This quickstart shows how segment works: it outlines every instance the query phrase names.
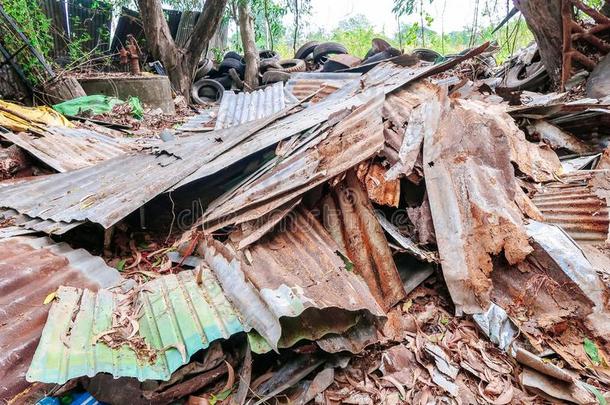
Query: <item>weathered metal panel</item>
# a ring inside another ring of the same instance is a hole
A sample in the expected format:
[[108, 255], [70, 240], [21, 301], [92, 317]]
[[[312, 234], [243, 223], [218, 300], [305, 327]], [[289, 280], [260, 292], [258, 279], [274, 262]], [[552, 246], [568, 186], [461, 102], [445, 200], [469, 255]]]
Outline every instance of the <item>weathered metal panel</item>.
[[53, 39], [53, 57], [55, 60], [67, 56], [68, 34], [66, 12], [63, 1], [59, 0], [41, 0], [41, 5], [45, 15], [51, 22], [51, 28], [50, 33]]
[[387, 311], [404, 298], [405, 294], [402, 283], [381, 225], [374, 213], [374, 209], [362, 184], [358, 179], [354, 171], [349, 171], [346, 175], [346, 180], [333, 188], [333, 193], [324, 199], [322, 206], [324, 225], [341, 249], [353, 263], [354, 271], [362, 276], [379, 304]]
[[449, 100], [446, 95], [422, 104], [423, 109], [432, 102], [439, 115], [428, 115], [425, 121], [423, 155], [425, 180], [443, 272], [450, 294], [458, 312], [475, 313], [483, 312], [489, 303], [492, 284], [490, 277], [493, 270], [492, 257], [502, 254], [511, 265], [522, 261], [532, 251], [524, 226], [524, 216], [521, 210], [528, 203], [527, 198], [518, 186], [511, 160], [513, 146], [509, 137], [514, 136], [511, 131], [506, 131], [506, 121], [512, 119], [490, 110], [487, 105], [467, 100]]
[[299, 208], [287, 217], [280, 231], [274, 233], [251, 246], [248, 254], [241, 252], [242, 262], [250, 264], [242, 267], [249, 281], [256, 285], [262, 298], [278, 320], [298, 317], [302, 326], [293, 331], [294, 323], [282, 322], [282, 338], [280, 347], [290, 347], [299, 340], [306, 338], [314, 340], [331, 333], [343, 333], [350, 327], [355, 324], [352, 314], [359, 313], [366, 316], [383, 317], [384, 312], [362, 279], [349, 269], [344, 260], [338, 252], [339, 248], [325, 229], [311, 214]]
[[183, 135], [188, 135], [189, 132], [202, 132], [213, 131], [215, 128], [215, 120], [218, 114], [218, 107], [214, 108], [206, 109], [198, 114], [188, 118], [183, 124], [176, 128], [178, 131], [187, 132]]
[[123, 155], [103, 162], [95, 166], [64, 173], [59, 173], [12, 186], [5, 187], [0, 195], [0, 207], [9, 207], [32, 218], [69, 223], [88, 220], [109, 227], [187, 175], [189, 168], [184, 162], [172, 156], [164, 155], [138, 154], [134, 155]]
[[322, 90], [320, 97], [324, 98], [339, 88], [350, 82], [358, 79], [362, 75], [359, 73], [317, 73], [300, 72], [291, 75], [290, 79], [286, 84], [286, 89], [294, 95], [299, 100], [303, 99], [319, 90], [326, 85], [328, 86], [327, 90]]
[[277, 159], [264, 170], [259, 173], [257, 180], [247, 179], [235, 188], [210, 204], [203, 217], [205, 222], [216, 227], [231, 223], [239, 223], [257, 218], [302, 194], [306, 191], [347, 170], [353, 166], [379, 152], [383, 146], [383, 126], [381, 118], [381, 109], [384, 98], [382, 94], [378, 94], [373, 100], [357, 109], [340, 121], [335, 127], [314, 132], [309, 138], [305, 138], [293, 151]]
[[268, 117], [284, 109], [286, 105], [284, 94], [284, 87], [282, 81], [262, 89], [249, 93], [245, 92], [241, 92], [237, 94], [232, 91], [225, 91], [218, 112], [215, 129], [220, 129], [227, 128], [255, 120]]
[[561, 227], [574, 239], [580, 241], [589, 241], [604, 242], [608, 237], [610, 219], [608, 205], [604, 198], [600, 197], [590, 182], [597, 172], [582, 171], [570, 173], [557, 182], [546, 184], [541, 191], [531, 199], [544, 217], [545, 221]]
[[96, 49], [100, 52], [106, 52], [109, 46], [112, 15], [112, 4], [97, 0], [72, 0], [67, 2], [68, 16], [68, 22], [72, 39], [73, 39], [87, 32], [90, 39], [81, 45], [84, 50], [89, 51]]
[[[23, 215], [11, 209], [4, 209], [0, 208], [0, 223], [2, 223], [6, 226], [0, 228], [0, 239], [18, 234], [26, 234], [36, 232], [43, 232], [52, 235], [60, 235], [82, 224], [82, 222], [73, 222], [69, 223], [61, 222], [57, 222], [50, 220], [42, 220], [38, 218], [34, 218]], [[14, 229], [11, 230], [5, 230], [5, 227], [10, 227]]]
[[[117, 376], [135, 377], [141, 380], [168, 380], [176, 369], [187, 363], [194, 353], [209, 346], [213, 340], [229, 338], [233, 334], [244, 330], [244, 326], [226, 298], [214, 275], [207, 269], [200, 273], [201, 282], [197, 281], [196, 271], [188, 271], [161, 277], [147, 283], [134, 300], [129, 300], [126, 295], [103, 290], [95, 294], [88, 290], [63, 287], [58, 291], [58, 300], [52, 307], [39, 345], [27, 374], [28, 381], [34, 381], [62, 383], [72, 378], [104, 372]], [[122, 313], [120, 301], [127, 301], [131, 308], [137, 328], [126, 330], [119, 329], [119, 333], [133, 334], [136, 339], [143, 338], [146, 345], [153, 351], [153, 355], [145, 355], [143, 349], [139, 351], [140, 356], [126, 344], [112, 350], [102, 339], [102, 335], [113, 328], [113, 313]], [[142, 310], [141, 317], [136, 317], [139, 306]]]
[[104, 287], [110, 287], [122, 279], [117, 271], [107, 266], [101, 258], [92, 256], [83, 249], [74, 250], [64, 243], [56, 244], [48, 238], [15, 237], [8, 239], [0, 240], [0, 326], [0, 382], [0, 402], [8, 401], [31, 385], [26, 382], [25, 375], [45, 323], [49, 306], [42, 304], [46, 297], [61, 285], [84, 287], [94, 290]]
[[175, 40], [177, 46], [183, 47], [190, 38], [192, 34], [193, 29], [201, 13], [196, 11], [183, 11], [181, 15], [180, 21], [178, 26], [176, 35]]
[[17, 145], [59, 172], [65, 172], [95, 165], [103, 161], [126, 153], [131, 150], [130, 143], [119, 138], [112, 138], [84, 128], [52, 127], [46, 127], [44, 137], [24, 132], [15, 134], [10, 132], [0, 134], [0, 136]]
[[[103, 290], [96, 294], [71, 288], [62, 288], [51, 310], [48, 321], [28, 374], [28, 380], [61, 383], [78, 376], [106, 372], [116, 376], [131, 376], [141, 380], [152, 379], [167, 380], [176, 369], [189, 361], [190, 356], [218, 339], [225, 339], [236, 333], [254, 328], [272, 348], [287, 347], [302, 339], [316, 339], [326, 335], [346, 332], [362, 318], [379, 322], [385, 317], [363, 282], [354, 273], [347, 271], [330, 237], [310, 214], [302, 213], [295, 216], [289, 226], [265, 241], [251, 246], [251, 258], [211, 239], [204, 241], [199, 249], [207, 263], [196, 270], [163, 276], [142, 286], [133, 298]], [[130, 322], [127, 330], [119, 328], [115, 332], [129, 335], [151, 348], [155, 355], [138, 361], [138, 356], [126, 344], [111, 350], [101, 338], [96, 345], [95, 340], [113, 327], [113, 313], [136, 314], [141, 306], [143, 315]]]

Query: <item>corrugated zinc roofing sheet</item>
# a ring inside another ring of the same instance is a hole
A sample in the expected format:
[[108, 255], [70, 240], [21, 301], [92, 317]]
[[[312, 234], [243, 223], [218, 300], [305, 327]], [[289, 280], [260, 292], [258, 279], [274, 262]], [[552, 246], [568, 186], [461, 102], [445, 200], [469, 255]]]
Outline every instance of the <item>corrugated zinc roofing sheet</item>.
[[609, 210], [607, 201], [596, 193], [596, 188], [590, 183], [597, 172], [591, 171], [577, 171], [565, 176], [559, 181], [545, 185], [542, 190], [531, 199], [543, 215], [546, 222], [557, 225], [567, 232], [571, 237], [578, 241], [589, 241], [604, 242], [608, 238], [610, 221]]
[[286, 90], [295, 96], [299, 100], [303, 99], [319, 90], [326, 85], [332, 90], [327, 95], [331, 93], [334, 89], [339, 88], [350, 82], [358, 79], [361, 75], [361, 73], [323, 73], [317, 72], [315, 73], [303, 72], [292, 74], [290, 79], [286, 84]]
[[50, 305], [43, 305], [44, 299], [61, 285], [66, 285], [95, 290], [102, 287], [110, 287], [122, 280], [117, 270], [108, 267], [102, 259], [91, 255], [83, 249], [74, 250], [64, 243], [56, 244], [49, 238], [15, 237], [0, 240], [0, 326], [0, 402], [7, 401], [27, 389], [29, 385], [25, 379], [25, 374], [41, 334]]
[[[228, 338], [233, 334], [244, 330], [242, 323], [226, 298], [214, 275], [209, 271], [202, 271], [202, 281], [198, 284], [194, 270], [165, 276], [147, 283], [138, 295], [134, 305], [142, 308], [141, 317], [137, 319], [139, 327], [134, 336], [142, 337], [155, 353], [154, 357], [140, 357], [126, 344], [113, 349], [101, 341], [96, 341], [96, 337], [112, 328], [112, 314], [119, 311], [120, 301], [126, 298], [123, 294], [102, 290], [95, 294], [88, 290], [63, 287], [59, 290], [57, 302], [53, 304], [39, 345], [27, 375], [29, 381], [62, 383], [72, 378], [104, 372], [117, 376], [135, 377], [141, 380], [168, 380], [173, 372], [188, 361], [195, 352], [208, 346], [212, 341], [222, 338]], [[74, 314], [74, 324], [70, 325]]]
[[84, 128], [52, 127], [46, 127], [44, 137], [28, 133], [2, 133], [0, 136], [24, 149], [59, 172], [65, 172], [95, 165], [103, 161], [126, 153], [131, 149], [129, 143], [123, 140], [109, 137]]
[[278, 82], [270, 86], [249, 93], [247, 92], [234, 93], [233, 91], [225, 91], [221, 101], [217, 117], [215, 129], [227, 128], [255, 120], [271, 116], [271, 115], [280, 111], [286, 107], [286, 103], [284, 93], [284, 87], [282, 82]]
[[[193, 354], [217, 339], [225, 339], [236, 333], [254, 328], [272, 348], [287, 347], [302, 339], [315, 339], [328, 334], [344, 333], [363, 319], [383, 320], [384, 314], [361, 279], [347, 269], [332, 240], [321, 225], [307, 213], [296, 214], [290, 225], [267, 239], [251, 246], [252, 259], [213, 239], [204, 240], [199, 249], [207, 262], [196, 270], [163, 276], [142, 286], [132, 300], [122, 294], [101, 290], [98, 294], [72, 288], [62, 288], [52, 308], [39, 345], [28, 373], [29, 381], [62, 383], [71, 378], [105, 372], [118, 376], [167, 380], [176, 369], [186, 363]], [[116, 331], [144, 341], [156, 355], [139, 358], [127, 344], [113, 349], [97, 338], [113, 327], [113, 313], [140, 314], [127, 330], [121, 329]]]
[[[76, 221], [69, 223], [61, 222], [57, 222], [50, 220], [42, 220], [38, 218], [33, 218], [26, 215], [20, 214], [16, 211], [11, 209], [4, 209], [0, 208], [0, 239], [6, 237], [15, 236], [18, 234], [26, 234], [38, 232], [43, 232], [52, 235], [60, 235], [84, 223]], [[9, 227], [15, 228], [11, 231], [5, 230]], [[4, 227], [1, 226], [3, 223]]]

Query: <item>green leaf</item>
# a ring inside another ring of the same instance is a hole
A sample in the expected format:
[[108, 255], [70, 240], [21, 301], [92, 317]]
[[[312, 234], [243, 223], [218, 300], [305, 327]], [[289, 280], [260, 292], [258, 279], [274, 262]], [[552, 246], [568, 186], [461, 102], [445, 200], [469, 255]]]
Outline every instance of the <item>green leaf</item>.
[[582, 383], [583, 386], [587, 389], [595, 396], [597, 400], [599, 405], [608, 405], [606, 400], [605, 398], [599, 390], [595, 387], [591, 385], [586, 383]]
[[338, 250], [334, 252], [343, 260], [346, 270], [351, 272], [354, 268], [354, 264], [349, 260], [349, 258], [339, 251]]
[[229, 394], [230, 395], [232, 391], [232, 389], [230, 388], [223, 391], [216, 395], [211, 395], [209, 402], [210, 405], [214, 405], [219, 401], [223, 401], [228, 398]]
[[116, 266], [117, 270], [121, 272], [124, 271], [126, 264], [127, 259], [121, 259], [117, 264]]
[[601, 363], [601, 359], [599, 354], [599, 350], [594, 342], [587, 338], [585, 338], [583, 343], [584, 349], [586, 353], [589, 357], [594, 365], [599, 366]]

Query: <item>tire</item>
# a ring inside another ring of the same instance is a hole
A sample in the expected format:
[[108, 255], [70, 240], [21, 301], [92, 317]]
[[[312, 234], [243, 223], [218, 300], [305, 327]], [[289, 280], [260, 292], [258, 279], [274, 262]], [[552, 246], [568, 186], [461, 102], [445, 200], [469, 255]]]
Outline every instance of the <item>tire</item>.
[[259, 59], [262, 61], [269, 60], [278, 61], [280, 60], [280, 56], [278, 52], [271, 50], [264, 50], [259, 52]]
[[218, 77], [214, 79], [216, 81], [222, 85], [225, 90], [230, 90], [232, 86], [233, 82], [232, 78], [227, 74]]
[[509, 69], [502, 84], [498, 87], [511, 91], [517, 91], [526, 90], [533, 91], [537, 90], [545, 84], [548, 80], [548, 74], [546, 69], [541, 61], [537, 61], [528, 66], [521, 63], [517, 64]]
[[231, 68], [235, 69], [242, 78], [245, 72], [245, 63], [239, 60], [231, 58], [227, 58], [229, 59], [224, 59], [221, 63], [219, 67], [219, 73], [226, 74]]
[[429, 49], [419, 48], [421, 49], [415, 49], [412, 53], [418, 57], [421, 60], [434, 63], [438, 58], [442, 58], [443, 56], [437, 52]]
[[341, 44], [334, 42], [326, 42], [328, 43], [323, 43], [315, 47], [313, 53], [314, 62], [318, 63], [322, 62], [325, 57], [331, 54], [347, 54], [348, 52], [346, 48]]
[[244, 57], [236, 52], [232, 51], [229, 51], [224, 55], [223, 60], [230, 59], [234, 59], [242, 62], [243, 63], [245, 62]]
[[281, 65], [275, 60], [269, 59], [265, 59], [260, 62], [259, 68], [259, 72], [263, 73], [270, 69], [277, 70], [281, 70], [283, 69]]
[[294, 56], [295, 59], [300, 59], [304, 60], [313, 53], [315, 47], [319, 45], [321, 43], [317, 41], [309, 41], [300, 47], [296, 52]]
[[334, 60], [330, 59], [324, 63], [322, 70], [322, 72], [335, 72], [341, 70], [350, 68], [350, 67], [344, 64]]
[[271, 68], [268, 70], [278, 71], [287, 73], [304, 72], [306, 71], [306, 64], [304, 60], [296, 59], [286, 59], [278, 61], [278, 64], [283, 68], [279, 69], [275, 69]]
[[225, 89], [222, 84], [215, 80], [209, 79], [201, 79], [193, 84], [191, 91], [191, 95], [193, 100], [197, 103], [203, 105], [207, 104], [211, 102], [217, 102], [221, 100]]
[[393, 49], [391, 45], [386, 41], [380, 38], [374, 38], [372, 41], [372, 46], [366, 54], [364, 59], [368, 59], [374, 55], [387, 50], [389, 49]]
[[286, 72], [275, 70], [269, 70], [263, 74], [262, 80], [263, 84], [266, 84], [278, 82], [285, 82], [289, 80], [291, 75], [289, 75], [291, 74]]
[[394, 48], [390, 48], [390, 49], [380, 52], [376, 53], [372, 56], [364, 60], [362, 64], [366, 64], [371, 63], [378, 62], [398, 56], [401, 54], [400, 51]]
[[204, 77], [210, 73], [213, 67], [213, 63], [212, 61], [208, 59], [204, 59], [200, 66], [197, 70], [195, 76], [195, 81], [196, 81]]

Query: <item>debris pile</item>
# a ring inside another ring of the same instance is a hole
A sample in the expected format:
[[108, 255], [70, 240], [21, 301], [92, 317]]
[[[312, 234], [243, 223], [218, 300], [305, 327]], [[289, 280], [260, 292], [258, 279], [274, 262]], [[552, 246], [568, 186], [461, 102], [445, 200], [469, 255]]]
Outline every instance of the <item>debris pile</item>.
[[[7, 294], [0, 301], [10, 330], [0, 337], [3, 349], [15, 330], [30, 330], [27, 348], [11, 346], [19, 361], [7, 357], [2, 363], [17, 370], [1, 397], [21, 401], [33, 392], [26, 380], [57, 397], [78, 387], [105, 403], [166, 404], [179, 400], [195, 403], [399, 404], [458, 403], [605, 403], [610, 397], [610, 359], [609, 153], [603, 124], [610, 111], [604, 99], [571, 100], [569, 93], [537, 94], [534, 82], [541, 80], [532, 48], [497, 70], [490, 67], [488, 43], [452, 57], [433, 58], [424, 50], [405, 56], [378, 40], [364, 62], [352, 57], [338, 44], [305, 44], [294, 61], [281, 61], [271, 52], [261, 52], [261, 81], [272, 85], [229, 94], [217, 78], [239, 84], [242, 62], [239, 55], [227, 55], [218, 69], [207, 62], [199, 69], [193, 99], [216, 105], [191, 119], [163, 142], [144, 143], [95, 133], [100, 142], [84, 148], [85, 134], [71, 135], [76, 129], [25, 117], [0, 135], [10, 146], [2, 156], [0, 174], [7, 178], [27, 166], [14, 147], [58, 173], [0, 183], [0, 271]], [[16, 274], [15, 255], [23, 255], [33, 271], [49, 277], [34, 290]], [[88, 253], [30, 235], [45, 233], [102, 254], [122, 275]], [[49, 304], [46, 324], [38, 314], [34, 323], [18, 307], [18, 300]], [[536, 79], [516, 83], [528, 66]], [[86, 281], [65, 279], [66, 268]], [[64, 152], [53, 154], [47, 136]]]

